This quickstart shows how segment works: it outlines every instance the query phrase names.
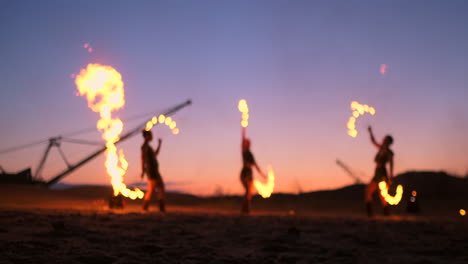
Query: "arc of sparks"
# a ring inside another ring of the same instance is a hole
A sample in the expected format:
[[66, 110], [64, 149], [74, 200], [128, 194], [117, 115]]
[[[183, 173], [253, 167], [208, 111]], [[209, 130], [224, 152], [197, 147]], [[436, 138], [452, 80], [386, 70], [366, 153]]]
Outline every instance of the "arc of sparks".
[[272, 165], [268, 165], [267, 170], [268, 178], [266, 183], [263, 183], [258, 180], [255, 179], [253, 183], [254, 183], [254, 187], [256, 188], [258, 193], [264, 198], [269, 198], [273, 192], [274, 188], [274, 183], [275, 179], [274, 172], [271, 166]]
[[166, 125], [172, 132], [175, 135], [179, 134], [180, 132], [179, 128], [177, 128], [177, 124], [175, 120], [174, 120], [170, 117], [166, 117], [166, 116], [161, 114], [161, 115], [157, 116], [159, 117], [153, 116], [151, 120], [146, 123], [146, 125], [145, 130], [148, 131], [152, 129], [152, 127], [158, 123]]
[[375, 108], [368, 105], [363, 105], [357, 102], [358, 101], [353, 101], [350, 106], [352, 111], [352, 115], [349, 119], [347, 123], [348, 133], [351, 137], [356, 137], [358, 133], [356, 129], [356, 125], [355, 124], [358, 118], [366, 113], [373, 115], [377, 114]]
[[403, 188], [402, 185], [398, 185], [397, 187], [395, 196], [391, 196], [388, 192], [388, 187], [385, 181], [381, 181], [378, 185], [379, 187], [381, 196], [391, 205], [397, 205], [401, 200], [403, 192]]

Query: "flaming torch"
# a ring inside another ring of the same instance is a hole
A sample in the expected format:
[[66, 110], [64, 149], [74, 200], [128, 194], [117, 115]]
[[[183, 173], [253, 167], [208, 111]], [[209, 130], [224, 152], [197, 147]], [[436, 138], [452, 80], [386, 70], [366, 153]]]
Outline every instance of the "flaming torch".
[[356, 129], [356, 125], [355, 124], [358, 118], [362, 115], [366, 113], [368, 113], [372, 115], [375, 115], [376, 111], [373, 107], [366, 105], [362, 105], [356, 101], [353, 101], [351, 104], [352, 115], [347, 123], [348, 133], [351, 137], [356, 137], [358, 133]]
[[239, 101], [238, 108], [241, 113], [242, 113], [242, 117], [241, 126], [245, 128], [248, 126], [249, 113], [249, 109], [247, 103], [245, 99], [243, 99]]
[[80, 74], [76, 77], [75, 81], [80, 96], [86, 96], [88, 103], [88, 107], [100, 114], [100, 119], [97, 123], [97, 129], [102, 132], [102, 137], [106, 143], [106, 156], [105, 165], [107, 173], [111, 178], [111, 182], [114, 192], [114, 196], [122, 195], [131, 199], [143, 199], [144, 193], [138, 189], [132, 190], [128, 189], [124, 182], [124, 176], [129, 165], [126, 160], [122, 148], [118, 151], [115, 145], [123, 129], [123, 122], [118, 118], [112, 118], [112, 112], [119, 109], [124, 106], [125, 102], [124, 97], [124, 85], [120, 73], [112, 67], [98, 64], [88, 64], [87, 68], [81, 70]]
[[[274, 172], [271, 166], [272, 165], [268, 165], [267, 170], [267, 174], [268, 178], [266, 183], [263, 183], [258, 180], [254, 179], [253, 183], [259, 194], [264, 198], [269, 198], [271, 195], [274, 189], [274, 183], [275, 179]], [[242, 114], [241, 126], [245, 128], [248, 126], [249, 122], [248, 123], [249, 115], [249, 109], [247, 103], [245, 99], [241, 99], [238, 104], [238, 108], [239, 110]]]

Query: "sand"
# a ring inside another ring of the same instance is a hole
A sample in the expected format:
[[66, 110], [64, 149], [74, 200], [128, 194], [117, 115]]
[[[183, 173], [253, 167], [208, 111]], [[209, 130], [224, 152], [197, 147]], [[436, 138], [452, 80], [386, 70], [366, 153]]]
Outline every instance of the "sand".
[[79, 190], [63, 192], [46, 191], [39, 189], [21, 188], [9, 193], [10, 188], [3, 191], [0, 207], [0, 263], [468, 263], [468, 220], [462, 217], [438, 217], [399, 215], [388, 217], [379, 216], [369, 219], [360, 212], [353, 214], [336, 211], [300, 213], [291, 214], [284, 211], [270, 211], [260, 208], [252, 215], [244, 216], [237, 213], [237, 209], [211, 202], [204, 205], [197, 197], [180, 196], [178, 201], [173, 194], [173, 204], [168, 206], [168, 213], [160, 214], [153, 206], [148, 214], [140, 211], [140, 202], [128, 202], [124, 210], [109, 210], [104, 201], [90, 191]]

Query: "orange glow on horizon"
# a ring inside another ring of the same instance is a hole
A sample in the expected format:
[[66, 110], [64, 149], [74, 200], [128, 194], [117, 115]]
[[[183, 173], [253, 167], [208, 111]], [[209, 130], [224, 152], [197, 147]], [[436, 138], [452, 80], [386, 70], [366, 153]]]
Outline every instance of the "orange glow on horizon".
[[124, 106], [125, 102], [124, 97], [124, 85], [120, 73], [110, 66], [106, 66], [97, 64], [88, 64], [87, 68], [81, 70], [80, 74], [76, 77], [75, 82], [80, 96], [86, 96], [88, 102], [88, 106], [92, 111], [100, 113], [100, 119], [97, 123], [97, 129], [102, 132], [102, 137], [106, 142], [106, 157], [105, 164], [106, 170], [111, 179], [115, 197], [120, 194], [131, 199], [142, 199], [145, 194], [137, 188], [133, 190], [128, 189], [124, 182], [124, 176], [128, 167], [128, 163], [124, 157], [124, 153], [122, 149], [117, 152], [117, 148], [114, 143], [118, 141], [123, 128], [123, 122], [118, 118], [112, 118], [112, 112], [119, 109]]

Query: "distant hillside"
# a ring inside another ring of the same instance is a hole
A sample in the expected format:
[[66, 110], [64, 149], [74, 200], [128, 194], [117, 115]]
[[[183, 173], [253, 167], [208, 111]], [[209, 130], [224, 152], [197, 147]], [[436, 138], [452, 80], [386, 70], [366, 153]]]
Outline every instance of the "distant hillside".
[[[397, 175], [394, 179], [393, 189], [396, 185], [401, 184], [404, 188], [405, 197], [409, 196], [411, 191], [416, 190], [421, 198], [422, 197], [432, 199], [464, 199], [468, 200], [468, 179], [452, 176], [444, 172], [422, 171], [410, 171]], [[302, 194], [300, 195], [312, 199], [343, 199], [350, 200], [363, 199], [363, 194], [365, 190], [365, 184], [356, 184], [333, 190], [316, 191]]]

